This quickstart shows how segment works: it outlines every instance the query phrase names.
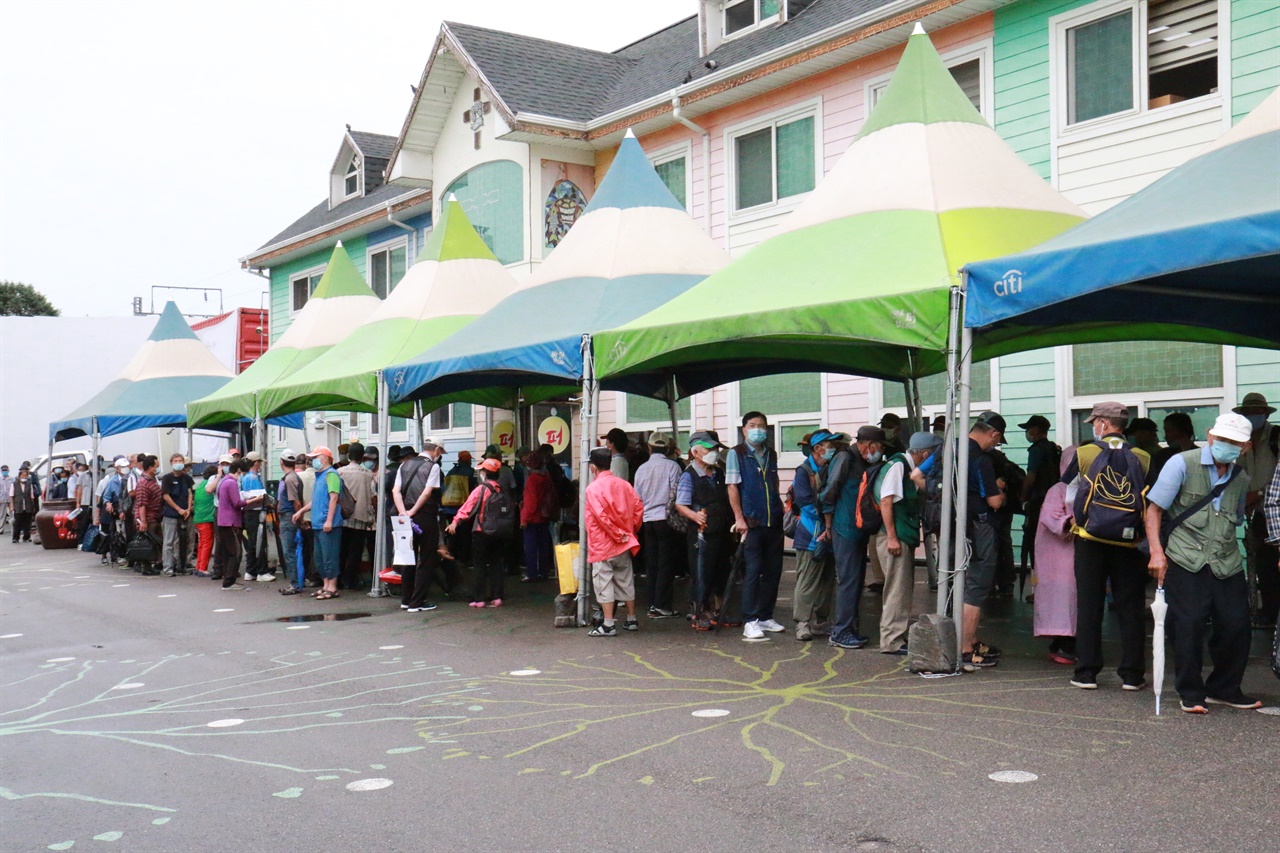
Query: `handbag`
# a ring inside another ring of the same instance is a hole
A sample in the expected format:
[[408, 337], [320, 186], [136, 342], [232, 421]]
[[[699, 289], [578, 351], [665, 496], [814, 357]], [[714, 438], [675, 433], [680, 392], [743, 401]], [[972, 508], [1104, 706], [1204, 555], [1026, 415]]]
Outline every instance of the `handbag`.
[[[1162, 522], [1160, 533], [1160, 540], [1162, 548], [1166, 546], [1173, 530], [1195, 514], [1202, 510], [1221, 495], [1227, 487], [1244, 469], [1238, 465], [1233, 465], [1231, 472], [1227, 479], [1213, 487], [1209, 493], [1175, 517], [1171, 519], [1166, 515]], [[1150, 556], [1149, 541], [1144, 539], [1136, 545], [1136, 550], [1145, 556]]]
[[150, 534], [144, 531], [140, 531], [127, 543], [126, 556], [130, 562], [154, 562], [158, 559], [157, 550], [160, 543]]

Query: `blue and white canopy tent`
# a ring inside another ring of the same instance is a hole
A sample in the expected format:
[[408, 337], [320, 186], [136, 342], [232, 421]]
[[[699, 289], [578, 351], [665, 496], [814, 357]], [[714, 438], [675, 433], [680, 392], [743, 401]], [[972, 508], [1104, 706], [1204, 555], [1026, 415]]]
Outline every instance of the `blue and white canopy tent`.
[[[948, 426], [970, 422], [970, 369], [973, 360], [1055, 345], [1115, 340], [1165, 340], [1194, 341], [1280, 349], [1280, 89], [1206, 150], [1118, 205], [1025, 252], [966, 265], [963, 271], [964, 291], [955, 301], [949, 348]], [[956, 481], [943, 500], [955, 500], [957, 517], [964, 517], [967, 502], [968, 442], [946, 443], [944, 468]], [[953, 554], [965, 553], [963, 526], [956, 531]], [[959, 564], [955, 583], [963, 584], [963, 566]]]
[[[658, 176], [632, 132], [628, 130], [607, 173], [584, 212], [557, 247], [516, 290], [465, 327], [414, 358], [386, 369], [385, 374], [392, 401], [422, 400], [424, 409], [455, 400], [511, 408], [580, 390], [581, 484], [587, 484], [587, 454], [596, 431], [596, 406], [599, 389], [593, 370], [592, 335], [634, 320], [694, 286], [729, 262], [729, 256], [696, 224]], [[667, 398], [675, 420], [675, 390], [646, 387], [633, 390]], [[584, 621], [588, 583], [584, 559], [579, 591], [579, 617]], [[583, 551], [585, 556], [585, 525], [580, 517]]]

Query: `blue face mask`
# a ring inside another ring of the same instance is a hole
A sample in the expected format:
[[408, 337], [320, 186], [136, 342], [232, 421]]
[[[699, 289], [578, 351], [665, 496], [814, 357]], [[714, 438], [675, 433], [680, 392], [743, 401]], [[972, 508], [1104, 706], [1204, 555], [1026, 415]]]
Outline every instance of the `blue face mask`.
[[314, 470], [319, 471], [323, 470], [323, 464], [322, 459], [318, 457], [312, 460], [312, 466]]
[[173, 463], [173, 470], [176, 472], [182, 472], [185, 468], [185, 463]]
[[372, 471], [375, 467], [374, 462], [370, 461], [363, 461], [361, 464], [364, 469]]
[[760, 428], [752, 428], [747, 430], [746, 434], [747, 440], [750, 444], [757, 446], [762, 445], [765, 441], [768, 434], [766, 429]]
[[880, 462], [883, 457], [883, 452], [878, 450], [866, 456], [866, 461], [870, 464], [876, 464]]
[[1237, 460], [1241, 453], [1242, 448], [1231, 444], [1215, 441], [1211, 446], [1211, 454], [1215, 461], [1222, 464], [1228, 464]]

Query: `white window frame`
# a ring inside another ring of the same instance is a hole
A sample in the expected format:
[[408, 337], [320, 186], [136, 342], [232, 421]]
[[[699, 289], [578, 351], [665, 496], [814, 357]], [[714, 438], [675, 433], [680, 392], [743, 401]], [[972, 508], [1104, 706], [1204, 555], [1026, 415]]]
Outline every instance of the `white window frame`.
[[[297, 281], [304, 278], [309, 279], [318, 276], [322, 277], [326, 268], [324, 264], [291, 274], [288, 280], [288, 294], [289, 316], [295, 318], [302, 308], [295, 308], [294, 291], [294, 286]], [[308, 282], [308, 303], [314, 291]]]
[[[431, 426], [431, 418], [432, 412], [423, 412], [424, 428], [427, 435], [442, 435], [452, 437], [473, 436], [476, 420], [475, 404], [459, 401], [447, 404], [449, 408], [449, 427], [445, 429], [436, 429]], [[457, 426], [454, 422], [452, 407], [460, 405], [472, 406], [472, 422], [470, 426]]]
[[[616, 397], [616, 403], [617, 419], [621, 428], [628, 432], [669, 431], [671, 427], [670, 417], [655, 421], [631, 421], [628, 410], [627, 393], [617, 392]], [[694, 432], [692, 418], [694, 402], [692, 395], [690, 399], [690, 418], [678, 418], [677, 423], [681, 432]]]
[[[1217, 0], [1218, 28], [1217, 60], [1218, 68], [1218, 91], [1154, 109], [1149, 106], [1148, 19], [1148, 0], [1101, 0], [1095, 3], [1049, 18], [1050, 42], [1050, 93], [1051, 143], [1055, 152], [1059, 140], [1076, 140], [1128, 128], [1225, 103], [1230, 84], [1230, 26], [1231, 16], [1229, 0]], [[1080, 122], [1069, 123], [1068, 63], [1067, 36], [1068, 30], [1127, 11], [1134, 16], [1133, 40], [1133, 108]]]
[[[816, 412], [779, 414], [768, 412], [764, 412], [774, 430], [774, 434], [780, 442], [783, 426], [815, 424], [821, 426], [827, 424], [829, 408], [828, 373], [819, 372], [819, 395], [821, 409]], [[729, 384], [728, 408], [730, 415], [731, 440], [722, 433], [720, 440], [731, 447], [742, 442], [741, 427], [741, 419], [744, 412], [741, 401], [739, 381]], [[798, 447], [775, 447], [778, 457], [778, 467], [784, 469], [795, 469], [804, 462], [805, 457]]]
[[[407, 274], [410, 265], [409, 260], [408, 235], [406, 234], [366, 248], [366, 277], [371, 277], [373, 266], [373, 256], [383, 252], [389, 252], [397, 248], [403, 248], [405, 252], [405, 273]], [[396, 283], [388, 282], [385, 298], [390, 295]], [[371, 279], [368, 286], [377, 294], [377, 289]], [[388, 256], [388, 274], [390, 274], [390, 260]]]
[[[364, 179], [361, 157], [359, 153], [354, 152], [343, 171], [342, 178], [342, 196], [344, 200], [353, 198], [362, 195]], [[356, 181], [355, 191], [347, 191], [347, 183], [354, 170]]]
[[[723, 0], [719, 3], [721, 36], [723, 41], [729, 41], [756, 31], [762, 27], [785, 20], [786, 8], [786, 0], [780, 0], [778, 12], [771, 16], [762, 20], [761, 15], [760, 0]], [[726, 15], [729, 8], [737, 6], [744, 3], [752, 3], [755, 8], [755, 22], [732, 33], [728, 33], [726, 29]]]
[[736, 207], [737, 178], [736, 139], [759, 130], [809, 117], [814, 119], [814, 183], [815, 189], [824, 176], [823, 161], [823, 135], [822, 98], [819, 96], [726, 128], [722, 135], [725, 154], [726, 189], [730, 223], [746, 222], [795, 210], [814, 190], [781, 199], [777, 199], [776, 136], [774, 150], [775, 162], [772, 171], [773, 201], [741, 209]]
[[[989, 125], [994, 126], [994, 92], [993, 39], [984, 39], [941, 54], [940, 58], [948, 69], [975, 60], [979, 60], [980, 94], [980, 103], [979, 112]], [[894, 74], [890, 71], [867, 80], [864, 85], [864, 95], [865, 115], [870, 115], [877, 95], [882, 94]]]
[[691, 213], [693, 208], [693, 174], [692, 145], [690, 141], [686, 141], [662, 148], [647, 154], [649, 161], [654, 167], [683, 158], [686, 164], [685, 171], [685, 210]]

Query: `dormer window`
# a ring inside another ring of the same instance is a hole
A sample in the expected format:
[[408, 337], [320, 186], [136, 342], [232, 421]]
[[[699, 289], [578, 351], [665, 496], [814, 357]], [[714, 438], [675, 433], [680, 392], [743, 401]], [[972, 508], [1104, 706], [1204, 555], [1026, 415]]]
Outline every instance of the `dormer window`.
[[359, 156], [353, 156], [347, 168], [344, 180], [344, 193], [347, 198], [359, 194], [361, 164]]
[[724, 36], [727, 38], [736, 36], [761, 25], [778, 21], [781, 16], [783, 0], [725, 0], [722, 6]]

